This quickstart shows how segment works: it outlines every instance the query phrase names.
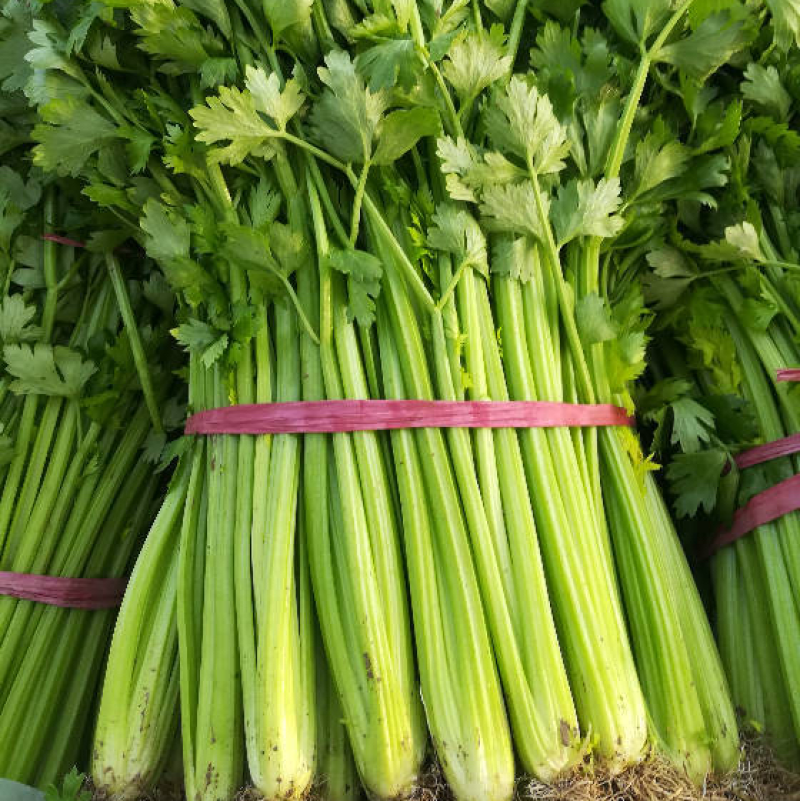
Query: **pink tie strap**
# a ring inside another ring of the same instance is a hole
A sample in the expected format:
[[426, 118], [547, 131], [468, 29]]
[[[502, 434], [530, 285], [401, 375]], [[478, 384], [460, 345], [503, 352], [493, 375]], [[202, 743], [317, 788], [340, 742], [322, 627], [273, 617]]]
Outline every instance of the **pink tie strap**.
[[436, 427], [491, 428], [572, 427], [632, 425], [633, 419], [624, 408], [608, 404], [588, 405], [530, 401], [335, 400], [258, 404], [243, 404], [197, 412], [187, 420], [185, 434], [245, 434], [328, 433]]
[[56, 234], [46, 233], [41, 236], [43, 240], [54, 242], [54, 243], [77, 248], [82, 248], [86, 247], [85, 243], [62, 236]]
[[126, 587], [126, 578], [72, 578], [0, 571], [0, 595], [12, 597], [64, 608], [95, 610], [109, 609], [120, 606]]
[[730, 528], [720, 528], [714, 539], [703, 552], [703, 557], [709, 557], [724, 547], [731, 544], [760, 526], [771, 522], [800, 508], [800, 475], [795, 475], [753, 496], [744, 507], [736, 511]]

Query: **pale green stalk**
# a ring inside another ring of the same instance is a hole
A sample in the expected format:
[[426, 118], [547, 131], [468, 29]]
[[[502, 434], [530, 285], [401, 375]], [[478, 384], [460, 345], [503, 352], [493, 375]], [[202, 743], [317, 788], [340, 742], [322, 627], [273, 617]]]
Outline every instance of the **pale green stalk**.
[[[306, 518], [310, 540], [310, 553], [322, 631], [350, 733], [355, 760], [366, 788], [378, 797], [392, 799], [412, 793], [425, 750], [426, 736], [418, 699], [403, 569], [393, 498], [378, 434], [371, 432], [332, 435], [332, 450], [319, 437], [308, 438], [306, 461]], [[342, 290], [327, 264], [328, 243], [319, 203], [312, 189], [311, 199], [321, 274], [320, 355], [308, 353], [303, 373], [316, 379], [306, 384], [305, 399], [316, 399], [325, 398], [366, 398], [370, 395], [355, 326], [347, 320]], [[334, 474], [329, 485], [320, 484], [328, 470]], [[313, 285], [303, 290], [310, 300], [314, 294]], [[336, 514], [326, 517], [331, 503]]]
[[[577, 450], [568, 428], [520, 430], [520, 442], [557, 623], [581, 726], [594, 746], [613, 771], [621, 769], [640, 757], [646, 741], [646, 714], [627, 635], [604, 527], [599, 523], [592, 485], [585, 485], [585, 473], [581, 468], [583, 454]], [[501, 331], [526, 331], [526, 337], [506, 336], [503, 342], [503, 360], [512, 400], [562, 400], [559, 361], [553, 360], [552, 337], [557, 330], [546, 325], [554, 305], [547, 297], [547, 283], [535, 278], [525, 286], [510, 278], [496, 277], [493, 286]]]
[[[581, 758], [577, 718], [555, 629], [518, 439], [512, 429], [478, 429], [471, 435], [466, 429], [450, 429], [447, 433], [469, 525], [472, 547], [518, 752], [526, 771], [546, 781], [566, 771]], [[458, 307], [462, 330], [466, 332], [466, 364], [471, 380], [470, 397], [475, 400], [508, 400], [508, 396], [486, 288], [471, 270], [463, 275], [457, 286]], [[441, 318], [433, 316], [434, 348], [439, 351], [440, 397], [455, 401], [456, 392], [445, 354], [444, 332]]]
[[177, 622], [176, 601], [180, 522], [188, 489], [191, 458], [183, 458], [178, 467], [129, 580], [126, 596], [117, 619], [106, 669], [92, 752], [92, 775], [98, 789], [122, 799], [134, 799], [154, 786], [167, 759], [169, 746], [177, 729], [178, 707]]
[[[299, 435], [285, 434], [273, 436], [268, 482], [263, 490], [268, 493], [263, 528], [253, 530], [254, 548], [263, 550], [262, 573], [254, 573], [254, 582], [263, 583], [261, 593], [256, 590], [256, 649], [257, 657], [255, 721], [259, 751], [256, 764], [249, 764], [253, 783], [266, 798], [301, 798], [311, 783], [315, 757], [314, 705], [313, 656], [313, 632], [310, 619], [310, 587], [304, 575], [306, 569], [297, 540], [297, 509], [301, 443]], [[298, 333], [294, 312], [277, 304], [275, 308], [276, 402], [300, 400], [300, 370]]]
[[[236, 535], [237, 445], [236, 436], [209, 436], [204, 448], [198, 448], [194, 457], [182, 529], [178, 585], [178, 624], [181, 675], [180, 685], [186, 792], [191, 801], [226, 801], [242, 786], [243, 742], [234, 596], [234, 544]], [[218, 364], [204, 373], [195, 366], [189, 379], [205, 383], [202, 396], [194, 386], [189, 394], [197, 409], [226, 405], [228, 401], [227, 383], [222, 369]]]
[[[438, 428], [391, 432], [403, 517], [406, 551], [423, 699], [434, 744], [445, 775], [458, 801], [500, 801], [511, 797], [513, 786], [513, 763], [509, 731], [480, 596], [480, 592], [453, 469], [443, 433]], [[422, 343], [408, 297], [391, 267], [385, 277], [377, 320], [386, 398], [434, 398]]]

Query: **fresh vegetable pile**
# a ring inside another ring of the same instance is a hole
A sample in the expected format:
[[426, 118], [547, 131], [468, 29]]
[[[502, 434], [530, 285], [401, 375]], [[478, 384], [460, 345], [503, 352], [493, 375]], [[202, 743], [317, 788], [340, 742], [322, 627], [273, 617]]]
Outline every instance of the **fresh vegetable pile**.
[[[712, 557], [718, 647], [668, 506], [673, 494], [679, 519], [702, 510], [730, 517], [738, 474], [725, 463], [743, 444], [798, 432], [795, 389], [774, 383], [775, 368], [797, 366], [798, 135], [792, 129], [800, 13], [791, 2], [743, 0], [565, 0], [135, 0], [67, 3], [8, 0], [0, 15], [0, 154], [0, 247], [5, 279], [0, 318], [3, 347], [0, 527], [0, 569], [68, 577], [129, 575], [95, 706], [93, 697], [109, 632], [109, 613], [56, 609], [28, 600], [0, 600], [0, 775], [44, 785], [80, 761], [101, 796], [136, 800], [179, 774], [188, 799], [223, 800], [248, 785], [265, 798], [397, 799], [423, 792], [433, 757], [458, 801], [510, 800], [520, 773], [544, 785], [596, 770], [612, 776], [653, 760], [697, 786], [738, 771], [741, 727], [762, 726], [781, 760], [795, 764], [800, 730], [800, 630], [796, 514], [785, 515]], [[454, 424], [382, 431], [336, 426], [263, 432], [252, 423], [279, 403], [379, 400], [569, 404], [584, 422], [496, 428]], [[593, 423], [598, 404], [634, 413], [671, 486], [664, 501], [657, 466], [630, 425]], [[794, 472], [786, 457], [744, 477], [745, 496]], [[86, 248], [40, 239], [44, 232], [85, 240]], [[202, 427], [211, 409], [230, 427]], [[191, 434], [168, 436], [188, 415]]]

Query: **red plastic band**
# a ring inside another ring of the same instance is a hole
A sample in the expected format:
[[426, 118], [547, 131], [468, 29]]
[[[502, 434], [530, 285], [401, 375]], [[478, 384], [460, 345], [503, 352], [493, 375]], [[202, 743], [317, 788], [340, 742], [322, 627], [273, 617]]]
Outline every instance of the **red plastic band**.
[[784, 368], [776, 371], [776, 380], [779, 382], [796, 382], [800, 381], [800, 369], [794, 368]]
[[762, 525], [773, 521], [800, 508], [800, 474], [791, 477], [753, 496], [745, 506], [735, 512], [730, 528], [720, 528], [714, 539], [701, 555], [708, 557]]
[[623, 408], [609, 404], [585, 405], [550, 402], [522, 401], [443, 401], [412, 400], [327, 400], [256, 404], [244, 404], [198, 412], [187, 420], [185, 434], [234, 434], [329, 433], [433, 427], [493, 428], [576, 427], [632, 425], [633, 419]]
[[67, 246], [70, 246], [78, 248], [82, 248], [86, 247], [85, 243], [67, 238], [59, 235], [47, 233], [42, 235], [42, 239], [48, 241]]
[[0, 594], [16, 598], [64, 608], [99, 610], [117, 607], [121, 604], [127, 581], [123, 578], [72, 578], [0, 571]]
[[[759, 526], [773, 521], [786, 514], [800, 509], [800, 475], [796, 475], [756, 495], [742, 508], [735, 512], [732, 524], [729, 529], [720, 528], [716, 536], [702, 554], [706, 557], [711, 556], [723, 547], [734, 542]], [[778, 458], [800, 452], [800, 432], [752, 448], [737, 455], [735, 459], [738, 469], [745, 469]], [[776, 381], [781, 382], [800, 382], [800, 369], [790, 368], [776, 370]]]
[[753, 448], [736, 455], [735, 461], [738, 468], [743, 469], [778, 458], [800, 452], [800, 432]]

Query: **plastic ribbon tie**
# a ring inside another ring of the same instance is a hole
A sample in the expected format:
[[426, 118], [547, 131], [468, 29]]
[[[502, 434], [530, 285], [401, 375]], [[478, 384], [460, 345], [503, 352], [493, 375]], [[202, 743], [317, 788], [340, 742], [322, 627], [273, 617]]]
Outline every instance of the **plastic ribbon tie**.
[[115, 608], [121, 604], [127, 582], [126, 578], [72, 578], [0, 571], [0, 594], [16, 598], [64, 608], [91, 610], [99, 610]]
[[731, 527], [719, 529], [714, 539], [703, 552], [702, 556], [709, 557], [724, 547], [733, 543], [760, 526], [774, 521], [783, 516], [800, 508], [800, 474], [791, 477], [755, 495], [741, 508], [735, 512]]
[[[708, 557], [727, 545], [731, 544], [760, 526], [773, 521], [800, 508], [800, 475], [795, 475], [753, 496], [744, 506], [735, 512], [730, 527], [720, 527], [711, 543], [705, 548], [702, 555]], [[800, 452], [800, 432], [754, 447], [737, 455], [734, 460], [739, 469], [745, 469], [778, 458]], [[800, 382], [800, 369], [786, 368], [776, 370], [776, 380], [780, 382]]]
[[54, 243], [77, 248], [84, 248], [86, 247], [85, 243], [62, 236], [56, 234], [46, 233], [40, 237], [44, 240], [54, 242]]
[[796, 382], [800, 381], [800, 369], [794, 368], [784, 368], [776, 370], [776, 380], [779, 382]]
[[198, 412], [188, 418], [184, 433], [202, 435], [229, 434], [331, 433], [418, 428], [492, 428], [581, 427], [632, 425], [634, 420], [625, 409], [611, 404], [578, 404], [532, 401], [352, 400], [324, 400], [235, 405]]

